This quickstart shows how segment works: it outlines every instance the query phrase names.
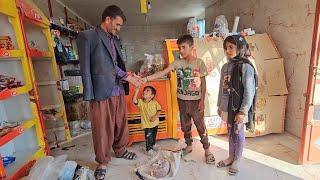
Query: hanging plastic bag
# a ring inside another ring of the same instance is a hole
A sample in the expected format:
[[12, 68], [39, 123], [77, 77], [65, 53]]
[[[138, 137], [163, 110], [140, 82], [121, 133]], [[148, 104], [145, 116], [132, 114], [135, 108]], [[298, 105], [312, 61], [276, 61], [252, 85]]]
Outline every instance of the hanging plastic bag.
[[213, 33], [215, 36], [222, 37], [226, 38], [229, 34], [228, 23], [226, 17], [223, 15], [219, 15], [221, 16], [217, 16], [215, 20], [214, 26]]
[[163, 64], [163, 59], [161, 54], [155, 54], [154, 57], [152, 65], [151, 63], [151, 68], [149, 72], [152, 74], [156, 73], [163, 70], [164, 62]]
[[195, 18], [190, 18], [187, 25], [187, 30], [188, 34], [189, 34], [194, 38], [198, 38], [199, 36], [199, 27], [197, 21], [197, 19]]

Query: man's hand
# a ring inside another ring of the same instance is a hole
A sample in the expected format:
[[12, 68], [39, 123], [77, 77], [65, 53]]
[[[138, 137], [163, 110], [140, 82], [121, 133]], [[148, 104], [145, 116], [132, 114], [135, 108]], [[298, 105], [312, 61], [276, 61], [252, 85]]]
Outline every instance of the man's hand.
[[136, 75], [133, 73], [129, 75], [125, 80], [137, 87], [141, 86], [142, 83], [141, 78], [141, 77]]
[[237, 124], [242, 123], [244, 121], [245, 115], [243, 112], [240, 112], [236, 114], [235, 119], [234, 119]]
[[153, 122], [157, 120], [157, 116], [152, 116], [150, 119], [151, 122]]
[[200, 112], [204, 112], [204, 100], [200, 100], [198, 108]]
[[222, 112], [220, 108], [217, 109], [217, 115], [218, 113], [219, 117], [222, 117]]

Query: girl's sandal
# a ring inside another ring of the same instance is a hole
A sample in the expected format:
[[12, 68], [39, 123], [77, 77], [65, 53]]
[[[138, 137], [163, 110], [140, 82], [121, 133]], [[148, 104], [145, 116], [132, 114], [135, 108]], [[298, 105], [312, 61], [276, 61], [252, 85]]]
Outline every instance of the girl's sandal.
[[232, 176], [234, 176], [238, 174], [239, 170], [239, 168], [235, 166], [231, 165], [231, 167], [229, 167], [228, 174]]
[[223, 160], [219, 162], [218, 161], [217, 167], [220, 168], [227, 167], [231, 165], [233, 163], [226, 164]]

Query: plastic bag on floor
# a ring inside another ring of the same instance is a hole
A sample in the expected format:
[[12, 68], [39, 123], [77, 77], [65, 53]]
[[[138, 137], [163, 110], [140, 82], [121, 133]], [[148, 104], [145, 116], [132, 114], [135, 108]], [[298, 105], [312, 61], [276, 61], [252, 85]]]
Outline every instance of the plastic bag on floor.
[[55, 158], [50, 156], [45, 157], [38, 160], [37, 161], [32, 168], [27, 178], [29, 180], [34, 180], [53, 179], [59, 179], [60, 175], [63, 170], [67, 157], [67, 155], [62, 155]]
[[83, 167], [78, 165], [76, 169], [76, 170], [73, 180], [95, 180], [94, 173], [94, 172], [87, 167]]
[[[149, 161], [135, 169], [136, 173], [140, 179], [157, 180], [172, 180], [176, 175], [179, 169], [180, 165], [181, 157], [181, 153], [174, 153], [170, 151], [164, 151], [162, 150], [158, 152], [158, 154]], [[168, 173], [164, 176], [160, 178], [155, 177], [164, 172], [167, 171], [167, 167], [168, 169], [167, 163], [169, 163], [169, 168]], [[161, 167], [161, 172], [156, 168]]]
[[53, 160], [54, 162], [54, 158], [50, 156], [42, 158], [38, 160], [37, 160], [30, 172], [27, 178], [25, 179], [30, 180], [42, 180], [43, 178], [49, 170], [49, 165]]
[[65, 162], [65, 164], [63, 168], [63, 172], [62, 170], [59, 176], [59, 180], [69, 180], [73, 178], [75, 173], [75, 170], [77, 166], [77, 163], [74, 161], [69, 161]]
[[80, 127], [83, 129], [88, 130], [86, 129], [91, 129], [91, 121], [89, 120], [83, 120], [81, 121], [80, 122]]
[[60, 177], [62, 172], [64, 168], [65, 162], [66, 164], [67, 155], [60, 155], [62, 156], [55, 157], [53, 161], [49, 163], [49, 167], [47, 168], [47, 172], [44, 177], [44, 179], [51, 179], [49, 178], [55, 179]]

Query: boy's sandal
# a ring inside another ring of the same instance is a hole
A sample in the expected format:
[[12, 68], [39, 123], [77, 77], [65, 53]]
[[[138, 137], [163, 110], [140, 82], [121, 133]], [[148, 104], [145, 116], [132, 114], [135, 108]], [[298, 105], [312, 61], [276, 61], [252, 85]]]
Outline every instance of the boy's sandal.
[[188, 149], [184, 148], [182, 150], [182, 156], [186, 156], [188, 154], [192, 152], [192, 149], [186, 150]]
[[217, 167], [220, 168], [231, 166], [232, 162], [228, 164], [226, 164], [223, 160], [219, 162], [218, 161]]
[[106, 175], [106, 169], [96, 169], [94, 173], [95, 179], [98, 180], [104, 180]]
[[239, 169], [235, 167], [232, 166], [230, 167], [229, 168], [228, 174], [232, 176], [238, 175], [237, 174], [239, 171]]
[[130, 152], [127, 150], [123, 153], [124, 154], [116, 158], [122, 158], [128, 160], [132, 160], [136, 159], [137, 156], [136, 153], [132, 152]]
[[215, 164], [215, 159], [213, 154], [211, 153], [205, 155], [207, 165], [208, 164]]

